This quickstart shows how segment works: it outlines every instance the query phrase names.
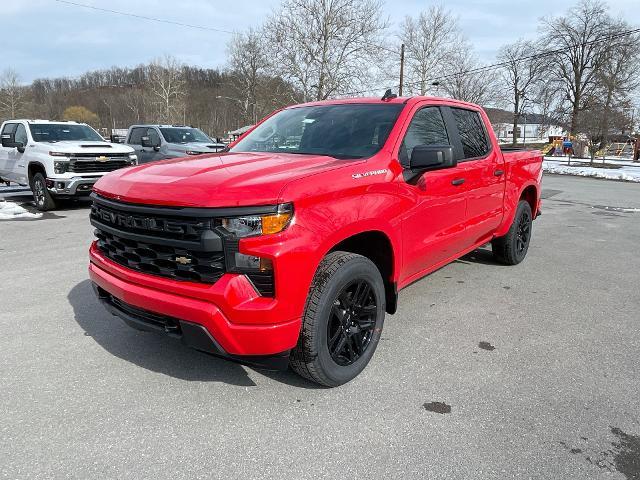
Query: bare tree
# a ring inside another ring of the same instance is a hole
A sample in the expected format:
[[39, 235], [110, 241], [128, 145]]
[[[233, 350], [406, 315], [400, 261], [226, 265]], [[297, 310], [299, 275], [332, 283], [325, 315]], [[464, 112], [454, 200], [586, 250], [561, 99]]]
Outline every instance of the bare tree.
[[501, 70], [501, 75], [504, 87], [508, 92], [513, 113], [513, 131], [512, 142], [515, 147], [517, 141], [517, 132], [519, 119], [531, 102], [529, 97], [537, 83], [541, 78], [544, 64], [540, 57], [531, 57], [536, 50], [535, 43], [519, 40], [513, 43], [503, 46], [498, 53], [498, 62], [505, 65]]
[[579, 128], [580, 114], [590, 107], [588, 100], [596, 98], [595, 91], [598, 87], [598, 73], [606, 59], [611, 41], [607, 41], [609, 35], [611, 22], [606, 5], [599, 0], [582, 0], [572, 8], [563, 16], [543, 20], [543, 27], [546, 32], [542, 42], [550, 49], [557, 50], [555, 66], [551, 73], [563, 87], [565, 96], [571, 107], [569, 133], [576, 134]]
[[148, 67], [149, 87], [157, 102], [160, 108], [159, 113], [166, 122], [173, 123], [182, 118], [182, 101], [185, 94], [185, 83], [182, 65], [173, 57], [167, 55], [161, 59], [154, 60]]
[[12, 69], [6, 69], [0, 76], [0, 108], [12, 119], [14, 119], [24, 103], [26, 95], [26, 88], [21, 85], [19, 75]]
[[546, 131], [552, 124], [562, 124], [561, 120], [563, 116], [561, 108], [562, 104], [562, 92], [558, 84], [554, 81], [546, 78], [543, 73], [543, 78], [534, 84], [530, 95], [531, 103], [537, 110], [540, 115], [541, 130]]
[[431, 6], [425, 11], [421, 12], [417, 18], [405, 17], [401, 27], [400, 39], [405, 45], [406, 68], [408, 84], [407, 90], [411, 92], [417, 92], [421, 95], [425, 95], [430, 84], [430, 79], [437, 75], [442, 73], [457, 44], [462, 40], [457, 18], [441, 6]]
[[495, 71], [491, 69], [476, 71], [482, 67], [474, 55], [470, 46], [465, 42], [451, 54], [449, 71], [437, 82], [442, 87], [448, 96], [460, 100], [487, 106], [495, 103], [499, 97], [497, 77]]
[[[608, 141], [608, 134], [611, 129], [612, 117], [620, 117], [613, 114], [620, 106], [629, 101], [631, 93], [640, 86], [640, 76], [638, 76], [638, 66], [640, 62], [640, 35], [620, 35], [609, 45], [608, 54], [604, 60], [598, 73], [597, 79], [601, 93], [598, 97], [601, 103], [601, 116], [599, 116], [604, 141]], [[610, 31], [614, 33], [621, 33], [632, 29], [627, 23], [622, 21], [618, 21], [612, 24]]]
[[251, 123], [257, 123], [257, 93], [261, 83], [265, 82], [265, 76], [269, 63], [264, 44], [262, 31], [250, 29], [245, 33], [235, 34], [228, 46], [228, 61], [233, 74], [234, 84], [238, 91], [240, 104], [243, 110], [243, 116]]
[[280, 9], [267, 20], [264, 31], [272, 56], [278, 60], [273, 63], [273, 73], [289, 81], [301, 91], [304, 99], [323, 99], [348, 92], [362, 87], [370, 67], [377, 64], [377, 60], [383, 55], [380, 45], [382, 35], [388, 26], [388, 21], [383, 16], [382, 3], [378, 0], [284, 0]]

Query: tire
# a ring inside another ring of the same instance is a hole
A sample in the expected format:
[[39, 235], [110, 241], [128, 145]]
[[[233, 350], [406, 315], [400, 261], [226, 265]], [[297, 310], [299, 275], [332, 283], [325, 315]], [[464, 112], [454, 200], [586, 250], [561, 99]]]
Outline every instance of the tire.
[[298, 343], [291, 353], [290, 364], [293, 370], [304, 377], [323, 386], [334, 387], [347, 383], [361, 373], [372, 357], [379, 341], [383, 326], [385, 311], [385, 294], [383, 280], [379, 271], [373, 262], [364, 256], [345, 252], [332, 252], [325, 257], [320, 264], [313, 280], [303, 316], [302, 327]]
[[523, 261], [527, 254], [531, 238], [532, 230], [532, 212], [529, 203], [522, 199], [518, 204], [512, 225], [505, 236], [497, 238], [492, 241], [492, 250], [495, 257], [500, 261], [508, 265], [516, 265]]
[[38, 210], [43, 211], [52, 210], [56, 208], [56, 202], [46, 187], [46, 180], [42, 173], [38, 172], [34, 176], [31, 183], [31, 188], [33, 193], [35, 205]]

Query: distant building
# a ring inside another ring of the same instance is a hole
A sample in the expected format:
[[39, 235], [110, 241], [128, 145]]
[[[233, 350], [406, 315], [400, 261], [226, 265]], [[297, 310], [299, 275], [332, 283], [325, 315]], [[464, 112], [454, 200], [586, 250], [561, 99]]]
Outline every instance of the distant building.
[[[518, 125], [516, 132], [516, 140], [520, 143], [526, 142], [531, 143], [541, 142], [548, 143], [550, 137], [561, 137], [566, 135], [565, 131], [562, 127], [555, 125], [545, 125], [538, 123], [523, 123]], [[492, 125], [496, 135], [501, 142], [509, 142], [513, 140], [513, 123], [498, 123]]]
[[[519, 144], [525, 142], [530, 143], [546, 143], [550, 141], [550, 137], [562, 137], [566, 135], [566, 131], [561, 126], [554, 124], [554, 122], [540, 114], [532, 113], [528, 113], [520, 116], [516, 133], [516, 140]], [[488, 115], [496, 135], [501, 142], [513, 142], [513, 113], [506, 110], [493, 108], [485, 108]]]

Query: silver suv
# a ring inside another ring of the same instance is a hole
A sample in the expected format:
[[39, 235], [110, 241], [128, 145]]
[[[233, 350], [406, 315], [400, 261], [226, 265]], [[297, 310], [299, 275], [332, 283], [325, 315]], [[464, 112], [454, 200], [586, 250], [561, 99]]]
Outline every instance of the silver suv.
[[224, 144], [214, 141], [199, 129], [193, 127], [178, 125], [134, 125], [129, 128], [125, 143], [136, 151], [139, 164], [165, 159], [184, 157], [190, 155], [219, 152], [227, 148]]

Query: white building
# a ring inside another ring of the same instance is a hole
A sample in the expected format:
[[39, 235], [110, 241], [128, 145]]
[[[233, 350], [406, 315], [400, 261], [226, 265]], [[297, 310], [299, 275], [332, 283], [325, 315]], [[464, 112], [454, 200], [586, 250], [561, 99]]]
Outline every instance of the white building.
[[[537, 123], [522, 123], [518, 125], [516, 137], [518, 143], [547, 143], [550, 136], [563, 136], [567, 134], [562, 127], [553, 125], [544, 125]], [[511, 142], [513, 139], [513, 124], [507, 123], [495, 123], [493, 126], [495, 134], [501, 142]]]

